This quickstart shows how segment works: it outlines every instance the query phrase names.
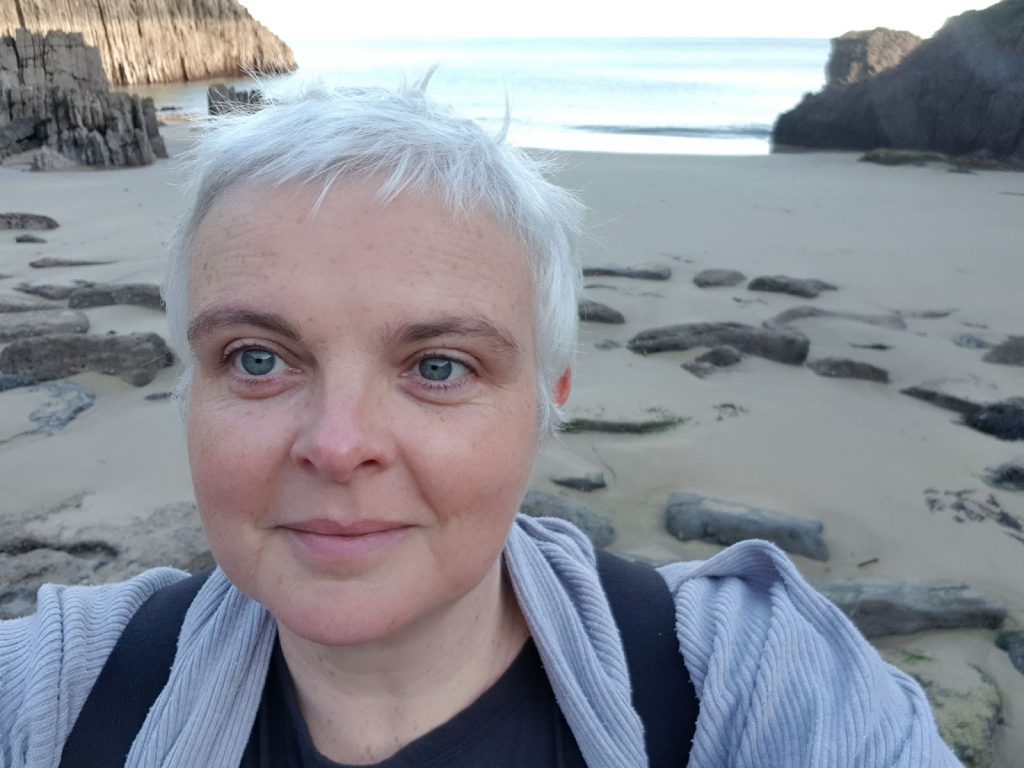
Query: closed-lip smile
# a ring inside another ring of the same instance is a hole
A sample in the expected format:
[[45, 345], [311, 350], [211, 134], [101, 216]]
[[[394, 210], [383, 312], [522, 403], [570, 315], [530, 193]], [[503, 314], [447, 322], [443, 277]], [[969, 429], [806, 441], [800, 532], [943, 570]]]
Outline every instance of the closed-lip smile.
[[322, 518], [313, 518], [279, 526], [287, 532], [302, 556], [320, 561], [325, 560], [333, 561], [354, 559], [374, 553], [400, 541], [414, 526], [399, 522], [372, 520], [345, 522]]

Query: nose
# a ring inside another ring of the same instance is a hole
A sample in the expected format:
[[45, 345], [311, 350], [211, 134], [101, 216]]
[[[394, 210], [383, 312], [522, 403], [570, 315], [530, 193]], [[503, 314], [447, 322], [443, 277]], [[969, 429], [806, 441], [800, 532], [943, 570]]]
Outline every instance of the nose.
[[292, 460], [305, 469], [312, 471], [333, 482], [346, 483], [357, 477], [385, 469], [393, 462], [395, 450], [383, 403], [378, 398], [346, 388], [342, 391], [323, 390], [312, 397], [313, 401], [300, 419], [290, 453]]

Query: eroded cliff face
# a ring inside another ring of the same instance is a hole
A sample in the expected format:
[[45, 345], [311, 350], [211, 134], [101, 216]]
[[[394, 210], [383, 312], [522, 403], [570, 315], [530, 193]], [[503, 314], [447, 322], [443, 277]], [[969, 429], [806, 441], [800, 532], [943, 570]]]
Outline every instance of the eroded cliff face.
[[[871, 149], [880, 147], [935, 151], [951, 155], [970, 155], [998, 159], [1024, 168], [1024, 0], [1005, 0], [984, 10], [967, 12], [947, 21], [943, 28], [932, 38], [915, 47], [895, 45], [893, 49], [910, 48], [903, 59], [872, 75], [868, 66], [854, 82], [831, 82], [822, 92], [806, 96], [799, 106], [779, 117], [773, 131], [774, 144], [827, 149]], [[833, 44], [833, 59], [842, 58], [842, 46]]]
[[181, 81], [237, 75], [247, 70], [269, 73], [289, 71], [296, 67], [292, 52], [280, 39], [252, 18], [246, 9], [235, 0], [4, 0], [0, 5], [0, 35], [13, 35], [19, 26], [44, 35], [49, 29], [81, 33], [86, 44], [99, 49], [104, 70], [110, 82], [117, 85]]

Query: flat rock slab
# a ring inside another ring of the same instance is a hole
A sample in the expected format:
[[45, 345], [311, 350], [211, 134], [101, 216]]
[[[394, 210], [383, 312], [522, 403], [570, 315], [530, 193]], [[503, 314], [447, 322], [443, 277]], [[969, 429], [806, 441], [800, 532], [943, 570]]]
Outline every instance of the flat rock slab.
[[1001, 633], [996, 639], [996, 646], [1007, 652], [1011, 662], [1017, 670], [1024, 674], [1024, 631], [1019, 630]]
[[628, 267], [605, 266], [597, 267], [584, 267], [582, 271], [583, 277], [619, 277], [626, 278], [664, 281], [670, 279], [671, 271], [670, 267], [659, 265], [644, 265], [646, 266]]
[[962, 414], [974, 414], [980, 409], [980, 405], [960, 397], [926, 387], [914, 386], [900, 390], [900, 393], [923, 401], [941, 408]]
[[24, 244], [43, 244], [47, 242], [44, 238], [30, 234], [23, 234], [15, 237], [15, 243]]
[[982, 358], [983, 361], [990, 363], [1009, 365], [1024, 366], [1024, 336], [1011, 336], [1005, 341], [989, 350]]
[[[89, 329], [89, 320], [85, 314], [77, 310], [61, 309], [46, 309], [0, 314], [0, 343], [7, 342], [50, 334], [85, 334]], [[4, 370], [0, 365], [0, 370]], [[4, 371], [9, 373], [14, 371]]]
[[15, 287], [15, 290], [25, 294], [36, 296], [47, 299], [65, 301], [76, 290], [82, 286], [78, 285], [35, 284], [34, 284], [21, 283]]
[[1024, 464], [1016, 463], [1005, 463], [996, 467], [987, 469], [983, 477], [984, 482], [992, 487], [1002, 490], [1015, 491], [1024, 491]]
[[786, 551], [820, 561], [827, 561], [829, 557], [828, 549], [822, 537], [823, 524], [817, 521], [789, 517], [776, 512], [748, 506], [743, 504], [711, 498], [692, 493], [675, 493], [670, 496], [665, 517], [667, 530], [681, 540], [701, 540], [728, 545], [747, 539], [767, 539]]
[[179, 503], [160, 508], [125, 525], [104, 525], [85, 528], [73, 534], [51, 535], [46, 522], [48, 517], [74, 510], [76, 504], [81, 505], [82, 497], [77, 497], [52, 510], [15, 515], [5, 514], [0, 520], [0, 619], [31, 613], [34, 609], [36, 592], [43, 583], [78, 584], [96, 584], [125, 580], [147, 568], [169, 566], [193, 572], [212, 567], [213, 563], [195, 504]]
[[48, 230], [57, 228], [59, 226], [55, 219], [48, 216], [28, 213], [0, 213], [0, 230]]
[[67, 377], [86, 371], [91, 371], [118, 376], [133, 386], [143, 386], [151, 382], [160, 368], [173, 364], [173, 355], [162, 338], [154, 333], [136, 333], [134, 334], [97, 336], [64, 334], [25, 339], [13, 342], [0, 351], [0, 370], [39, 381], [45, 381]]
[[815, 298], [824, 291], [832, 291], [837, 290], [836, 286], [821, 280], [813, 279], [804, 279], [781, 275], [755, 277], [748, 285], [748, 290], [782, 293], [803, 298]]
[[52, 268], [65, 267], [88, 266], [111, 264], [116, 262], [108, 260], [79, 260], [51, 257], [46, 257], [30, 262], [29, 266], [33, 268]]
[[139, 283], [128, 283], [126, 284], [97, 284], [78, 287], [68, 296], [68, 307], [75, 309], [119, 305], [136, 305], [158, 310], [164, 309], [159, 286], [155, 284]]
[[0, 313], [24, 312], [29, 311], [61, 308], [60, 306], [52, 302], [37, 296], [33, 296], [22, 293], [8, 293], [6, 294], [0, 294]]
[[666, 414], [644, 418], [608, 418], [585, 416], [574, 417], [566, 421], [562, 426], [561, 431], [565, 433], [572, 433], [595, 432], [613, 434], [630, 434], [639, 435], [664, 432], [685, 423], [686, 418]]
[[745, 281], [746, 277], [743, 273], [736, 270], [712, 268], [704, 270], [694, 276], [693, 281], [697, 286], [702, 288], [715, 287], [730, 287], [735, 286]]
[[876, 579], [852, 579], [815, 584], [816, 588], [840, 608], [868, 638], [894, 634], [909, 634], [929, 629], [980, 628], [994, 629], [1000, 627], [1006, 616], [1006, 607], [961, 584], [938, 581], [900, 581]]
[[595, 322], [613, 324], [625, 324], [625, 318], [622, 313], [604, 304], [588, 299], [581, 299], [578, 306], [578, 315], [580, 320], [584, 322]]
[[54, 381], [41, 386], [47, 395], [47, 400], [30, 414], [29, 419], [37, 426], [34, 432], [48, 435], [52, 435], [62, 430], [79, 415], [93, 406], [96, 398], [95, 394], [76, 382], [62, 381]]
[[879, 315], [871, 315], [853, 312], [833, 311], [810, 306], [798, 306], [786, 310], [764, 323], [765, 328], [776, 328], [789, 325], [797, 321], [814, 318], [833, 319], [842, 319], [895, 330], [906, 330], [907, 326], [905, 321], [901, 316], [893, 314]]
[[580, 491], [589, 492], [607, 487], [606, 481], [602, 472], [594, 472], [579, 476], [571, 476], [553, 477], [552, 482], [558, 485]]
[[865, 362], [843, 358], [827, 357], [808, 361], [806, 366], [819, 376], [835, 378], [850, 378], [882, 383], [888, 383], [890, 379], [888, 371]]
[[644, 354], [667, 351], [686, 350], [698, 347], [730, 346], [741, 352], [788, 364], [801, 365], [806, 359], [809, 349], [809, 340], [801, 332], [791, 329], [760, 328], [737, 323], [691, 323], [644, 330], [629, 340], [627, 347], [633, 352]]
[[583, 531], [595, 546], [604, 547], [614, 542], [617, 533], [610, 519], [591, 510], [583, 505], [556, 495], [539, 491], [528, 491], [520, 507], [521, 512], [532, 517], [553, 517], [568, 521]]

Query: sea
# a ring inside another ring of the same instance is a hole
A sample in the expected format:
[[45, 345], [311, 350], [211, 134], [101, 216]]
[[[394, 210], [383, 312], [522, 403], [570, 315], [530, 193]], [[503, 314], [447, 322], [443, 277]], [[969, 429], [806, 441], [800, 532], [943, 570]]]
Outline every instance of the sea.
[[[771, 126], [779, 114], [794, 107], [805, 94], [823, 87], [829, 40], [748, 38], [543, 38], [533, 39], [385, 40], [380, 41], [290, 42], [300, 67], [295, 73], [270, 80], [270, 89], [296, 78], [313, 77], [352, 86], [395, 86], [403, 80], [415, 81], [436, 65], [428, 92], [497, 132], [508, 109], [511, 120], [509, 138], [515, 145], [550, 149], [639, 153], [753, 155], [769, 153]], [[127, 88], [151, 97], [168, 112], [205, 113], [207, 82]], [[226, 82], [245, 88], [245, 78]]]

